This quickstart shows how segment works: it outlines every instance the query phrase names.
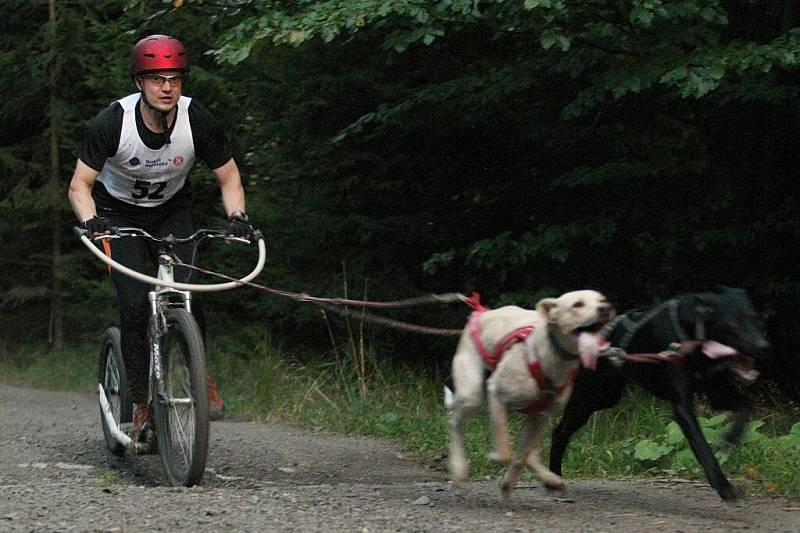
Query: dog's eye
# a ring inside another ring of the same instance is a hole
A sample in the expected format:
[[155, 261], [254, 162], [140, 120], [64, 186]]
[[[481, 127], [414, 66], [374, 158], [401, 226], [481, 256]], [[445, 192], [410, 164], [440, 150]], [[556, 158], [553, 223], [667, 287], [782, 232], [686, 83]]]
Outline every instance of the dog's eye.
[[574, 303], [572, 307], [575, 308], [580, 308], [585, 306], [585, 303], [582, 301], [578, 301]]

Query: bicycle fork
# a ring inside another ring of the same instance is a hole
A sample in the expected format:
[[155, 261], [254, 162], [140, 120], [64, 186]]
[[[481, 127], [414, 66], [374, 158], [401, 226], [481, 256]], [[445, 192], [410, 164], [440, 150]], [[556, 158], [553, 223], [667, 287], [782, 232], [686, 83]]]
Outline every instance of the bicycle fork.
[[[154, 386], [149, 389], [151, 403], [155, 401], [165, 402], [164, 386], [162, 375], [162, 359], [163, 355], [161, 352], [162, 340], [167, 333], [168, 326], [164, 311], [164, 307], [171, 305], [166, 299], [172, 295], [178, 296], [180, 301], [177, 305], [183, 307], [186, 311], [191, 312], [191, 292], [178, 290], [159, 285], [156, 285], [154, 289], [148, 293], [151, 314], [150, 332], [151, 338], [149, 370], [150, 382]], [[167, 253], [160, 253], [159, 258], [158, 279], [170, 282], [174, 281], [173, 259]]]

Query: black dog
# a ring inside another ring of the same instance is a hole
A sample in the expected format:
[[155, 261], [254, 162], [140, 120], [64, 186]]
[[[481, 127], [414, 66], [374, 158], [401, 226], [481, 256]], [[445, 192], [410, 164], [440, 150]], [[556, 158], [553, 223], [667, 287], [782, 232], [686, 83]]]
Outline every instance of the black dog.
[[[752, 382], [758, 374], [750, 367], [754, 361], [765, 356], [769, 347], [749, 298], [744, 290], [724, 288], [717, 291], [680, 295], [655, 307], [618, 316], [610, 325], [608, 336], [612, 345], [630, 354], [639, 353], [656, 354], [680, 342], [684, 355], [669, 361], [625, 361], [620, 366], [602, 357], [595, 372], [583, 369], [579, 374], [561, 420], [553, 432], [550, 456], [550, 469], [560, 476], [563, 456], [571, 436], [586, 423], [593, 412], [614, 406], [620, 399], [626, 383], [633, 382], [652, 392], [657, 397], [671, 402], [674, 415], [710, 483], [723, 499], [730, 500], [741, 496], [741, 492], [728, 481], [703, 435], [694, 410], [694, 396], [703, 395], [714, 409], [734, 411], [734, 424], [725, 441], [732, 444], [739, 440], [753, 411], [752, 404], [737, 385], [737, 381]], [[736, 353], [724, 353], [727, 347], [733, 348]]]

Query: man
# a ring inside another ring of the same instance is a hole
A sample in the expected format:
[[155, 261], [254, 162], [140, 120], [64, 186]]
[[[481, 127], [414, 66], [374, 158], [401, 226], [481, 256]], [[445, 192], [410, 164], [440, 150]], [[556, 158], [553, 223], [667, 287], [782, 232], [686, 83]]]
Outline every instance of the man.
[[[184, 237], [192, 234], [191, 197], [187, 176], [198, 156], [212, 169], [221, 191], [222, 203], [229, 220], [229, 231], [236, 236], [249, 236], [253, 230], [245, 213], [245, 197], [240, 175], [227, 139], [213, 116], [192, 99], [182, 95], [184, 79], [189, 69], [187, 51], [179, 40], [165, 35], [150, 35], [134, 45], [131, 61], [131, 75], [138, 92], [114, 102], [96, 116], [79, 148], [77, 165], [70, 183], [68, 196], [76, 216], [85, 229], [94, 234], [106, 233], [112, 226], [141, 227], [154, 236], [174, 235]], [[149, 356], [146, 340], [148, 313], [147, 293], [151, 288], [114, 270], [112, 276], [120, 311], [121, 342], [132, 401], [136, 406], [133, 423], [137, 430], [147, 418], [146, 402]], [[156, 268], [155, 258], [147, 242], [137, 239], [121, 239], [112, 242], [111, 253], [115, 260], [139, 272], [153, 272]], [[213, 413], [220, 414], [224, 405], [211, 379], [209, 385], [209, 403]], [[177, 248], [178, 255], [186, 260], [190, 257], [192, 244]], [[189, 273], [186, 269], [176, 269], [176, 280], [185, 281]], [[202, 327], [202, 314], [195, 302], [194, 311]]]

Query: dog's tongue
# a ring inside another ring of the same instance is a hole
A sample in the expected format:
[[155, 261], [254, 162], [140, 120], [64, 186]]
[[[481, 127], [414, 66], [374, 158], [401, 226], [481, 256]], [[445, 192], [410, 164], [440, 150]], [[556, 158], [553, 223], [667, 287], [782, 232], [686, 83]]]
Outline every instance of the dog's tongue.
[[606, 337], [600, 334], [595, 334], [587, 332], [582, 332], [578, 337], [578, 350], [580, 355], [580, 359], [583, 366], [592, 370], [596, 370], [598, 357], [602, 351], [608, 349], [609, 343]]
[[734, 355], [738, 352], [736, 350], [728, 346], [712, 340], [709, 340], [702, 343], [702, 352], [712, 359], [716, 359], [728, 356]]
[[598, 357], [596, 356], [581, 352], [580, 356], [581, 362], [584, 367], [592, 370], [596, 370]]

